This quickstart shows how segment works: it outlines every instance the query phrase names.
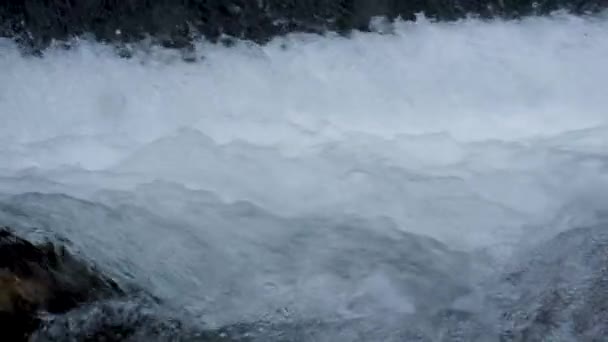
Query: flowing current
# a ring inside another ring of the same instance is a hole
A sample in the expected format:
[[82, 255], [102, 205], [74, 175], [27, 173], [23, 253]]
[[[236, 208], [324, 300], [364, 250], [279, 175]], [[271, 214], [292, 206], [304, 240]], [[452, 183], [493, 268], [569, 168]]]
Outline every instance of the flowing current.
[[162, 300], [166, 306], [204, 326], [214, 327], [241, 322], [318, 322], [306, 340], [408, 341], [404, 328], [433, 331], [449, 324], [432, 318], [437, 311], [453, 309], [478, 315], [489, 337], [501, 314], [483, 299], [494, 288], [487, 283], [524, 250], [569, 229], [598, 223], [608, 208], [608, 22], [605, 15], [581, 17], [557, 14], [514, 21], [468, 19], [450, 23], [435, 23], [420, 17], [417, 21], [378, 26], [377, 32], [356, 32], [349, 36], [292, 34], [261, 45], [241, 41], [230, 47], [203, 42], [197, 43], [194, 62], [186, 62], [174, 51], [151, 47], [129, 59], [119, 58], [112, 47], [82, 39], [71, 49], [49, 48], [42, 57], [23, 56], [13, 42], [0, 40], [0, 220], [32, 236], [54, 236], [69, 241], [69, 247], [119, 279], [139, 285]]

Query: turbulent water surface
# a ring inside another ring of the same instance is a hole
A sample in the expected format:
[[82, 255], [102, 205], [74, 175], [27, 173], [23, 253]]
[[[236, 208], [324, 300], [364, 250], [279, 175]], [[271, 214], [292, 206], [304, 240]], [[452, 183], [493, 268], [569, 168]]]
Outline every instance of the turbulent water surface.
[[[259, 45], [243, 41], [228, 47], [200, 41], [188, 62], [177, 51], [156, 47], [136, 50], [132, 59], [119, 58], [111, 46], [85, 40], [74, 42], [72, 49], [48, 48], [42, 57], [25, 56], [10, 39], [0, 43], [0, 225], [9, 225], [33, 239], [48, 236], [67, 240], [70, 248], [124, 283], [135, 283], [158, 298], [168, 310], [202, 327], [217, 327], [270, 321], [270, 328], [254, 327], [246, 336], [263, 341], [493, 341], [517, 328], [518, 318], [504, 323], [505, 306], [525, 312], [526, 298], [515, 293], [537, 293], [553, 285], [541, 274], [560, 270], [527, 263], [525, 255], [545, 255], [564, 249], [564, 256], [545, 256], [548, 264], [592, 248], [582, 242], [550, 242], [559, 233], [587, 226], [600, 237], [608, 206], [608, 95], [608, 22], [605, 15], [582, 17], [559, 14], [513, 21], [468, 19], [450, 23], [433, 23], [421, 16], [414, 22], [378, 23], [374, 31], [344, 36], [293, 34]], [[564, 286], [593, 274], [587, 255], [566, 263], [578, 271], [561, 275]], [[505, 271], [521, 265], [539, 274], [520, 276], [516, 288], [500, 283]], [[567, 322], [549, 336], [551, 341], [571, 341], [580, 329]], [[530, 332], [512, 339], [535, 341]], [[589, 330], [606, 328], [598, 321]]]

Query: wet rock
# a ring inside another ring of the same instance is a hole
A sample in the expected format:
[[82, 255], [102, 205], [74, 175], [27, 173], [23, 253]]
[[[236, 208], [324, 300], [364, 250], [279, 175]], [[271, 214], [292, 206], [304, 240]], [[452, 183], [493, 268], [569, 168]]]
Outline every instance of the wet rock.
[[370, 20], [376, 16], [385, 16], [391, 20], [398, 17], [408, 20], [414, 19], [417, 13], [423, 13], [430, 18], [448, 20], [462, 18], [468, 14], [474, 14], [484, 17], [496, 16], [517, 17], [522, 15], [547, 13], [561, 8], [577, 13], [598, 11], [608, 6], [607, 0], [547, 0], [543, 1], [527, 0], [431, 0], [409, 1], [387, 0], [260, 0], [256, 1], [236, 0], [78, 0], [27, 1], [23, 0], [9, 0], [0, 2], [0, 36], [12, 37], [33, 51], [39, 51], [55, 40], [66, 40], [87, 34], [102, 42], [135, 42], [151, 37], [160, 45], [175, 48], [186, 48], [198, 37], [203, 36], [215, 42], [225, 35], [264, 43], [275, 36], [291, 32], [323, 32], [328, 30], [346, 32], [352, 29], [368, 29]]
[[119, 295], [123, 292], [114, 281], [102, 275], [96, 269], [77, 259], [73, 256], [63, 247], [58, 247], [51, 243], [35, 245], [19, 237], [13, 232], [7, 228], [0, 228], [0, 329], [4, 337], [12, 341], [25, 341], [28, 337], [41, 323], [41, 317], [46, 314], [57, 314], [64, 313], [85, 303]]
[[31, 284], [25, 283], [9, 274], [2, 274], [0, 277], [0, 328], [4, 337], [12, 341], [25, 341], [30, 333], [38, 326], [39, 322], [34, 305], [30, 302], [36, 297], [36, 293], [31, 293]]

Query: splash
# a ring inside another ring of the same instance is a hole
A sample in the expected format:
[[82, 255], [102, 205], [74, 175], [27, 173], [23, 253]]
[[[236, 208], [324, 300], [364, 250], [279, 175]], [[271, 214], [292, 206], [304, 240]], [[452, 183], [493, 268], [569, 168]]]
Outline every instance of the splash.
[[[451, 23], [397, 22], [387, 34], [358, 32], [347, 38], [328, 33], [323, 36], [294, 34], [260, 45], [244, 42], [228, 47], [199, 42], [195, 62], [185, 62], [173, 51], [151, 47], [130, 59], [118, 58], [111, 47], [82, 40], [72, 50], [48, 49], [42, 58], [21, 56], [12, 42], [0, 42], [0, 189], [3, 193], [0, 217], [13, 226], [41, 226], [70, 237], [74, 244], [117, 272], [135, 277], [162, 297], [218, 323], [288, 308], [314, 316], [331, 313], [353, 318], [389, 312], [409, 315], [451, 302], [463, 294], [471, 279], [452, 270], [470, 267], [461, 252], [485, 252], [499, 259], [530, 243], [580, 224], [593, 223], [605, 208], [608, 185], [605, 162], [608, 149], [605, 87], [608, 22], [603, 18], [560, 15], [511, 21], [469, 19]], [[436, 300], [423, 283], [431, 280], [448, 286]], [[404, 260], [416, 260], [423, 270], [402, 269]]]

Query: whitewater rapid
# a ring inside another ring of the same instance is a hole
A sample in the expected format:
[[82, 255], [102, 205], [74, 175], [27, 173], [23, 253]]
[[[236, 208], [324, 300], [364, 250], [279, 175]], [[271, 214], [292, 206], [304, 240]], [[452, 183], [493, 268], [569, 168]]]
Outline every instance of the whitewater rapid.
[[[382, 27], [382, 32], [354, 32], [351, 36], [294, 34], [277, 38], [263, 46], [241, 41], [230, 47], [199, 42], [194, 63], [183, 61], [177, 52], [143, 45], [132, 59], [119, 58], [112, 47], [81, 39], [72, 49], [50, 48], [43, 57], [23, 56], [12, 42], [0, 40], [0, 190], [1, 196], [0, 224], [43, 228], [68, 237], [83, 253], [115, 272], [129, 275], [161, 297], [217, 323], [293, 310], [305, 315], [327, 313], [359, 317], [364, 315], [412, 314], [424, 307], [424, 285], [409, 285], [396, 271], [382, 267], [387, 253], [428, 253], [418, 245], [402, 252], [393, 234], [408, 233], [433, 238], [453, 250], [505, 258], [527, 244], [582, 224], [592, 224], [608, 202], [608, 97], [606, 91], [608, 76], [608, 20], [602, 15], [587, 18], [560, 14], [512, 21], [470, 19], [448, 23], [434, 23], [423, 18]], [[448, 273], [460, 262], [449, 256], [438, 268]], [[340, 264], [354, 261], [355, 265], [348, 277], [340, 278]], [[455, 284], [478, 281], [473, 271], [467, 279], [454, 280]], [[345, 226], [357, 227], [354, 234], [340, 230]], [[437, 300], [443, 306], [454, 298], [448, 296]], [[446, 252], [438, 248], [434, 258]]]

